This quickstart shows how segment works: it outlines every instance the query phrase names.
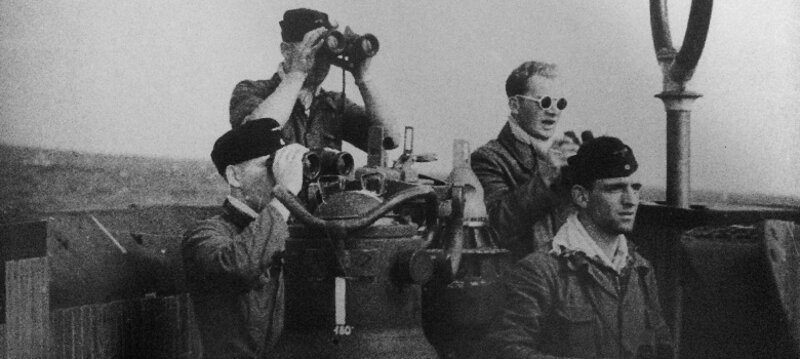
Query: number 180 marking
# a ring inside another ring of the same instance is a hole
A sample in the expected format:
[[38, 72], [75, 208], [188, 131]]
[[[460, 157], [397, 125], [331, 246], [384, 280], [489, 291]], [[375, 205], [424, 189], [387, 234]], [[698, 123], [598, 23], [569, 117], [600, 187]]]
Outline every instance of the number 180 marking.
[[347, 325], [336, 325], [333, 331], [335, 335], [344, 336], [348, 336], [352, 334], [352, 332], [353, 328], [351, 326]]

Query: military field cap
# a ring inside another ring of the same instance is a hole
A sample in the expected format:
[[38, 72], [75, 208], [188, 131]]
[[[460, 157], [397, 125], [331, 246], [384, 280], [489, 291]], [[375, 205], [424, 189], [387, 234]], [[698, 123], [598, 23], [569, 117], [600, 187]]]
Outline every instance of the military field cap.
[[631, 148], [615, 137], [603, 136], [586, 142], [579, 148], [578, 153], [568, 159], [569, 174], [572, 178], [574, 183], [588, 183], [598, 179], [622, 177], [627, 177], [634, 173], [638, 168], [638, 164]]
[[270, 118], [256, 120], [247, 122], [242, 125], [223, 134], [215, 143], [211, 154], [211, 158], [219, 173], [224, 177], [227, 165], [234, 165], [251, 159], [273, 154], [283, 146], [282, 134], [280, 126], [277, 121]]
[[299, 8], [286, 11], [280, 24], [282, 31], [282, 38], [284, 42], [296, 42], [301, 41], [306, 33], [310, 31], [323, 26], [329, 29], [333, 28], [326, 13], [314, 10], [303, 8]]

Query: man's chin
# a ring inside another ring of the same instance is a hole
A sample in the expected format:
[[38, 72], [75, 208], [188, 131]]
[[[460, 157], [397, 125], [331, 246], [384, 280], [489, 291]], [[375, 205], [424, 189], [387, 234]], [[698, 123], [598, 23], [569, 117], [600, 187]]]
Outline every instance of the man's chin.
[[531, 136], [537, 139], [544, 141], [546, 141], [553, 137], [554, 133], [555, 135], [555, 131], [554, 129], [552, 130], [535, 130], [530, 133]]
[[631, 224], [626, 223], [621, 225], [617, 228], [621, 235], [622, 234], [627, 234], [625, 235], [632, 233], [634, 225], [633, 226], [633, 222], [629, 223]]

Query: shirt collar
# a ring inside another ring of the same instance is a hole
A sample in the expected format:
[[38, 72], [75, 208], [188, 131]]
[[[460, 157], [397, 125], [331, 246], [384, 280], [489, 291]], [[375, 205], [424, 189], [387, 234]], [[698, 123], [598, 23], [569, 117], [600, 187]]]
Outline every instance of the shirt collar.
[[230, 195], [229, 194], [226, 198], [227, 203], [229, 203], [230, 207], [238, 212], [243, 215], [250, 217], [251, 220], [258, 218], [258, 213], [250, 207], [245, 203], [238, 199]]
[[553, 240], [552, 245], [551, 253], [558, 255], [565, 251], [571, 251], [580, 252], [619, 273], [621, 273], [623, 269], [628, 263], [629, 255], [628, 245], [626, 237], [621, 233], [616, 239], [616, 249], [611, 259], [605, 253], [590, 236], [583, 225], [578, 219], [576, 214], [571, 214], [567, 219], [566, 223], [559, 229]]
[[[298, 94], [298, 99], [301, 103], [306, 111], [309, 110], [313, 102], [315, 96], [319, 95], [322, 87], [318, 86], [313, 90], [303, 87]], [[286, 75], [284, 68], [284, 62], [280, 62], [278, 66], [277, 73], [282, 82]]]

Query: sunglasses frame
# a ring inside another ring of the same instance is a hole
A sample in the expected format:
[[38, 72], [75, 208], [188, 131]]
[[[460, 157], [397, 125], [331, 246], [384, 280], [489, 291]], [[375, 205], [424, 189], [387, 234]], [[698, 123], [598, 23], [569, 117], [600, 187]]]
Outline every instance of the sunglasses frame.
[[[542, 96], [538, 98], [522, 95], [515, 95], [517, 96], [530, 101], [536, 102], [538, 106], [544, 110], [548, 110], [554, 107], [560, 111], [562, 111], [568, 106], [568, 101], [564, 98], [557, 98], [549, 96]], [[546, 98], [548, 98], [552, 101], [550, 106], [546, 107], [542, 105], [542, 101]], [[558, 107], [558, 103], [563, 100], [564, 106], [561, 108]]]

